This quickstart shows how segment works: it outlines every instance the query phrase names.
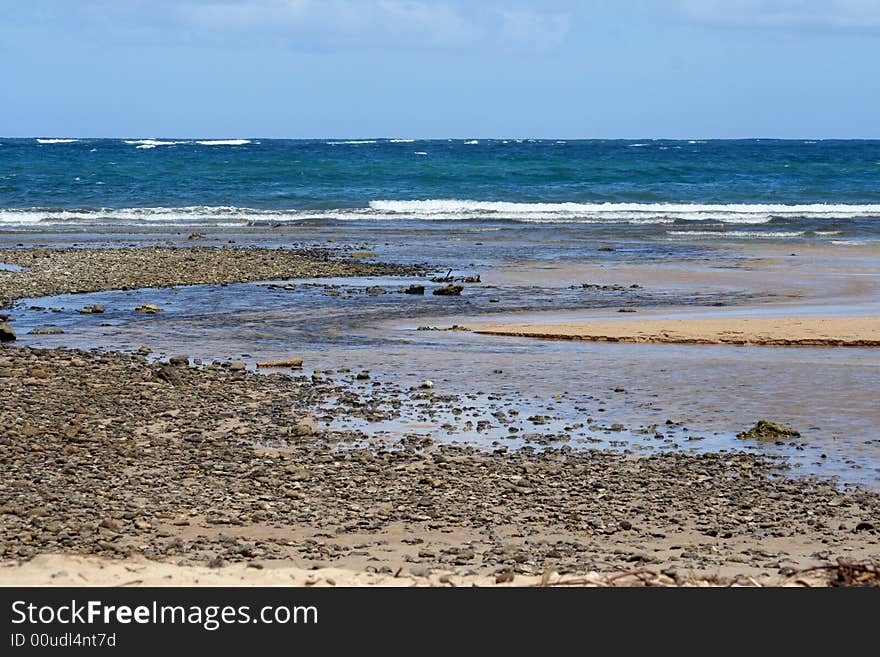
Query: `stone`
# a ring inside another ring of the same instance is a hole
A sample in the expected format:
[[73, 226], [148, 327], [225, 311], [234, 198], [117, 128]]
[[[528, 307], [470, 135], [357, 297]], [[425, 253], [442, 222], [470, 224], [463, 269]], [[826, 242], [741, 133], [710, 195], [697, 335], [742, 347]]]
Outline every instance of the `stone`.
[[506, 570], [497, 574], [495, 578], [495, 584], [501, 584], [510, 583], [514, 581], [515, 575], [512, 571]]
[[189, 357], [185, 355], [176, 355], [169, 358], [169, 364], [174, 365], [189, 365]]
[[134, 311], [146, 314], [155, 314], [164, 311], [156, 305], [152, 304], [144, 304], [134, 309], [136, 310]]
[[793, 428], [766, 420], [759, 420], [752, 429], [738, 433], [736, 438], [747, 440], [774, 441], [786, 438], [793, 438], [800, 437], [800, 433]]
[[59, 327], [37, 327], [28, 332], [32, 335], [53, 335], [62, 334], [65, 332]]
[[301, 368], [303, 364], [303, 358], [293, 358], [291, 359], [272, 361], [265, 361], [257, 362], [257, 368]]
[[434, 289], [432, 293], [433, 295], [442, 296], [459, 296], [464, 288], [462, 285], [450, 284]]
[[425, 291], [425, 285], [411, 285], [403, 291], [407, 294], [424, 295]]
[[238, 372], [246, 370], [246, 364], [242, 361], [236, 361], [229, 363], [228, 368], [231, 372]]
[[0, 323], [0, 342], [8, 342], [15, 341], [17, 336], [15, 332], [9, 324], [5, 323]]

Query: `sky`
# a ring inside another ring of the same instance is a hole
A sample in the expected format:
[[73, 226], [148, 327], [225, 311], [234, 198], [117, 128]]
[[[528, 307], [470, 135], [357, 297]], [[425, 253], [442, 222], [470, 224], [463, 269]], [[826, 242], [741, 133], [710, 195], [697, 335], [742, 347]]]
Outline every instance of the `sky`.
[[0, 136], [303, 138], [341, 137], [460, 138], [880, 138], [880, 0], [413, 0], [0, 0]]

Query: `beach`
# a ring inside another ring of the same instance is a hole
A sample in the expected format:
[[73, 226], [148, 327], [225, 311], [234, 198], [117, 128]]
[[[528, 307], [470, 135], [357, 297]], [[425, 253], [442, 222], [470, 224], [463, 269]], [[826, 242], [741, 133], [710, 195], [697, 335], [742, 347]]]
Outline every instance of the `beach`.
[[730, 319], [683, 319], [565, 323], [477, 325], [473, 328], [480, 333], [491, 335], [605, 342], [791, 346], [880, 347], [880, 317], [846, 317], [842, 318], [814, 317], [746, 318], [735, 317]]
[[[788, 196], [772, 203], [758, 194], [768, 146], [756, 143], [583, 143], [357, 142], [174, 143], [141, 150], [121, 139], [34, 144], [12, 140], [56, 185], [9, 182], [16, 196], [0, 214], [0, 585], [595, 586], [814, 586], [870, 576], [880, 557], [880, 276], [871, 144], [773, 145], [775, 157], [816, 158], [816, 165], [786, 172]], [[657, 196], [644, 202], [610, 175], [610, 201], [570, 192], [598, 164], [628, 168], [635, 157], [647, 167], [643, 186]], [[241, 184], [233, 205], [214, 205], [230, 194], [205, 173], [228, 164], [230, 180], [248, 180], [268, 162], [290, 176], [297, 160], [312, 163], [298, 179], [296, 203], [278, 199], [284, 176], [265, 185]], [[854, 202], [827, 203], [790, 191], [816, 183], [829, 161], [849, 168], [856, 193], [836, 178], [828, 193]], [[410, 168], [411, 148], [436, 156], [437, 179]], [[112, 184], [85, 188], [65, 179], [68, 166]], [[563, 195], [535, 172], [555, 161]], [[719, 175], [746, 204], [713, 197]], [[691, 166], [702, 158], [714, 163], [713, 178], [694, 180]], [[483, 194], [478, 172], [503, 200], [455, 200]], [[664, 192], [668, 167], [682, 171], [675, 194]], [[149, 172], [147, 191], [126, 183], [132, 171]], [[176, 167], [180, 157], [201, 174], [182, 181]], [[45, 158], [48, 148], [68, 149], [69, 160]], [[371, 175], [360, 167], [366, 160], [386, 167]]]

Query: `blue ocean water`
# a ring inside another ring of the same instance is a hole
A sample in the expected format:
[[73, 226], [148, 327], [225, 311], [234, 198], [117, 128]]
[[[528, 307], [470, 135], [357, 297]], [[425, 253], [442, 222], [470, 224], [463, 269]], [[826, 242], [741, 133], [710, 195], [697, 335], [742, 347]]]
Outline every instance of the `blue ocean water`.
[[580, 224], [586, 227], [640, 226], [645, 235], [674, 240], [697, 238], [816, 238], [830, 241], [876, 239], [880, 220], [880, 141], [672, 140], [420, 140], [386, 139], [331, 140], [19, 139], [0, 138], [0, 228], [113, 225], [238, 225], [295, 222], [453, 221]]

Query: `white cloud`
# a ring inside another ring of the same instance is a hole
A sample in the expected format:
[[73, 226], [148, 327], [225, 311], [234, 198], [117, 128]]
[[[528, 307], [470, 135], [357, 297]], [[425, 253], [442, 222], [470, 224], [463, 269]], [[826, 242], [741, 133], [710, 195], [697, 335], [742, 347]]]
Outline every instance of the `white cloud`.
[[835, 30], [875, 30], [880, 28], [880, 0], [679, 0], [675, 3], [679, 12], [687, 19], [695, 22], [709, 24], [771, 28]]

